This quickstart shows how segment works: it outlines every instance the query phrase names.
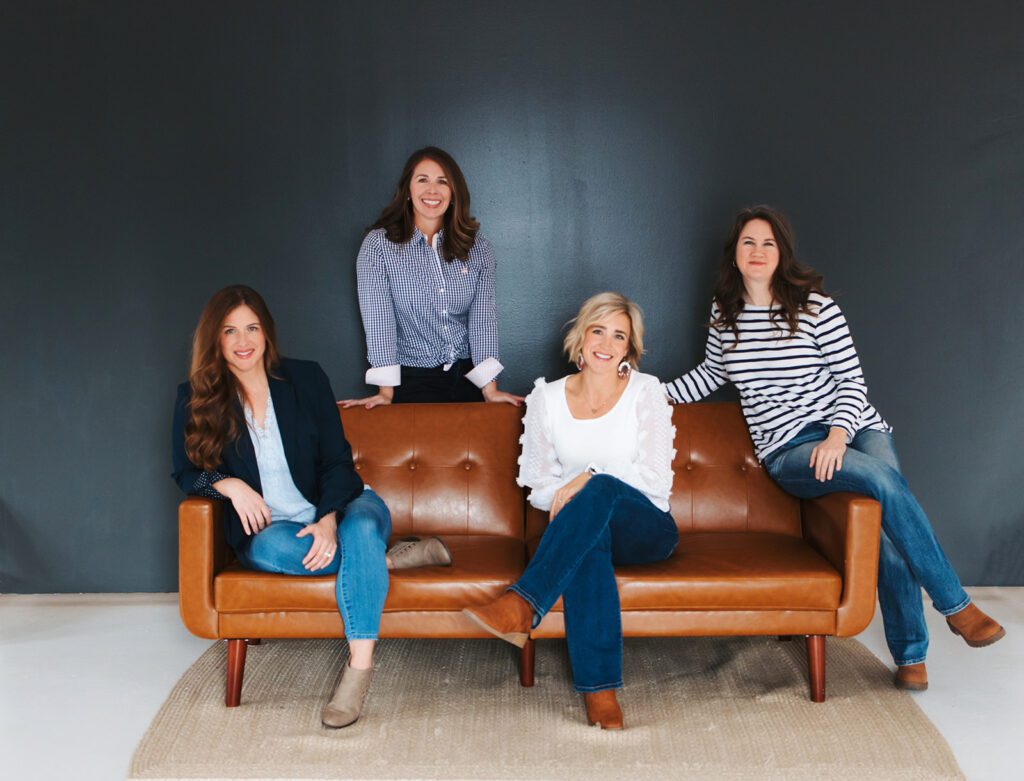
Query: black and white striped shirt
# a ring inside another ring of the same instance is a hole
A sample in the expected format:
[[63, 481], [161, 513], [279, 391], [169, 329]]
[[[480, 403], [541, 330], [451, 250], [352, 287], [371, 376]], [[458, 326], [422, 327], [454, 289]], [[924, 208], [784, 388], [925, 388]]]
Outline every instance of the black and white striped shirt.
[[494, 379], [503, 368], [498, 359], [495, 293], [496, 268], [493, 250], [488, 240], [478, 234], [466, 260], [443, 261], [439, 251], [443, 230], [435, 235], [433, 244], [416, 228], [409, 243], [401, 244], [391, 242], [381, 227], [367, 233], [357, 259], [358, 296], [365, 331], [370, 369], [366, 374], [367, 384], [390, 386], [400, 385], [400, 366], [428, 368], [451, 364], [470, 357], [475, 368], [465, 376], [481, 388]]
[[[892, 430], [867, 400], [867, 388], [847, 323], [838, 305], [829, 297], [812, 292], [809, 299], [811, 314], [800, 313], [797, 333], [790, 335], [785, 320], [769, 320], [773, 307], [746, 305], [737, 320], [738, 338], [731, 329], [710, 328], [704, 361], [692, 371], [664, 385], [667, 393], [674, 402], [695, 402], [705, 397], [729, 380], [736, 386], [757, 456], [761, 461], [810, 423], [820, 423], [845, 429], [848, 443], [861, 429]], [[712, 305], [711, 321], [718, 317], [719, 307]]]

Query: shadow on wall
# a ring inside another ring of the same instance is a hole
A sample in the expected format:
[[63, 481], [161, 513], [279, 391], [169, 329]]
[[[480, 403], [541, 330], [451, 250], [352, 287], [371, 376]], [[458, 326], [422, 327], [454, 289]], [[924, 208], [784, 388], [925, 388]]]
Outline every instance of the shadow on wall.
[[41, 551], [36, 548], [41, 536], [38, 529], [32, 531], [17, 524], [13, 512], [7, 503], [0, 499], [0, 593], [23, 593], [40, 582], [46, 582], [47, 562]]

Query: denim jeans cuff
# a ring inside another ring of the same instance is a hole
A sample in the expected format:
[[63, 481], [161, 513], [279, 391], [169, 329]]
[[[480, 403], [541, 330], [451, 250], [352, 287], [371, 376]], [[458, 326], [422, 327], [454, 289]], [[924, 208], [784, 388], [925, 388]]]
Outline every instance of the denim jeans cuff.
[[963, 601], [953, 608], [944, 610], [937, 608], [942, 615], [947, 617], [962, 611], [972, 603], [970, 597], [966, 597]]
[[894, 660], [897, 666], [908, 666], [910, 665], [924, 663], [926, 658], [922, 656], [918, 658], [907, 660]]
[[526, 601], [531, 607], [534, 614], [531, 628], [536, 628], [542, 619], [544, 614], [540, 609], [535, 599], [521, 588], [518, 584], [514, 584], [507, 590], [514, 592]]
[[348, 641], [353, 640], [379, 640], [379, 634], [375, 633], [355, 633], [351, 634], [346, 634], [344, 638]]
[[602, 684], [591, 686], [583, 686], [574, 684], [575, 691], [582, 693], [592, 693], [605, 690], [614, 689], [619, 689], [623, 687], [623, 682], [620, 680], [613, 683]]

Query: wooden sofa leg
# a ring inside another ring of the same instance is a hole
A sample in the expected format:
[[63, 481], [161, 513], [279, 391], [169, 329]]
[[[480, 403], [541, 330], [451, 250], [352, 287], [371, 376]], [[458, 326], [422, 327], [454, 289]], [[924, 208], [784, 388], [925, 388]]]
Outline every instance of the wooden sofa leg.
[[809, 635], [806, 639], [811, 700], [816, 703], [825, 702], [825, 671], [826, 649], [826, 639], [824, 635]]
[[535, 641], [529, 637], [520, 652], [519, 670], [520, 674], [520, 682], [523, 687], [530, 687], [534, 686], [535, 660]]
[[247, 642], [243, 639], [228, 639], [227, 662], [226, 689], [225, 703], [227, 707], [235, 707], [239, 705], [243, 679], [247, 647]]

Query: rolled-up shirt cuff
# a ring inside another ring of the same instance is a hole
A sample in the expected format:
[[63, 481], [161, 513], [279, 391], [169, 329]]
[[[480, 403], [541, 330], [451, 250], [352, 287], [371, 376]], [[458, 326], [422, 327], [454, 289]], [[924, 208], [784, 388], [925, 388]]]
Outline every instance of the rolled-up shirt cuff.
[[479, 388], [482, 388], [497, 377], [503, 370], [503, 365], [495, 358], [491, 357], [485, 359], [472, 370], [465, 375], [466, 380], [467, 379]]
[[853, 440], [856, 434], [856, 432], [853, 426], [846, 418], [833, 419], [829, 424], [830, 428], [840, 428], [845, 432], [846, 444], [849, 445]]
[[396, 364], [382, 367], [372, 367], [365, 373], [365, 382], [369, 385], [374, 385], [386, 387], [393, 387], [401, 384], [401, 366]]
[[193, 485], [192, 494], [214, 499], [227, 499], [222, 494], [213, 487], [213, 484], [230, 477], [217, 471], [203, 471]]

